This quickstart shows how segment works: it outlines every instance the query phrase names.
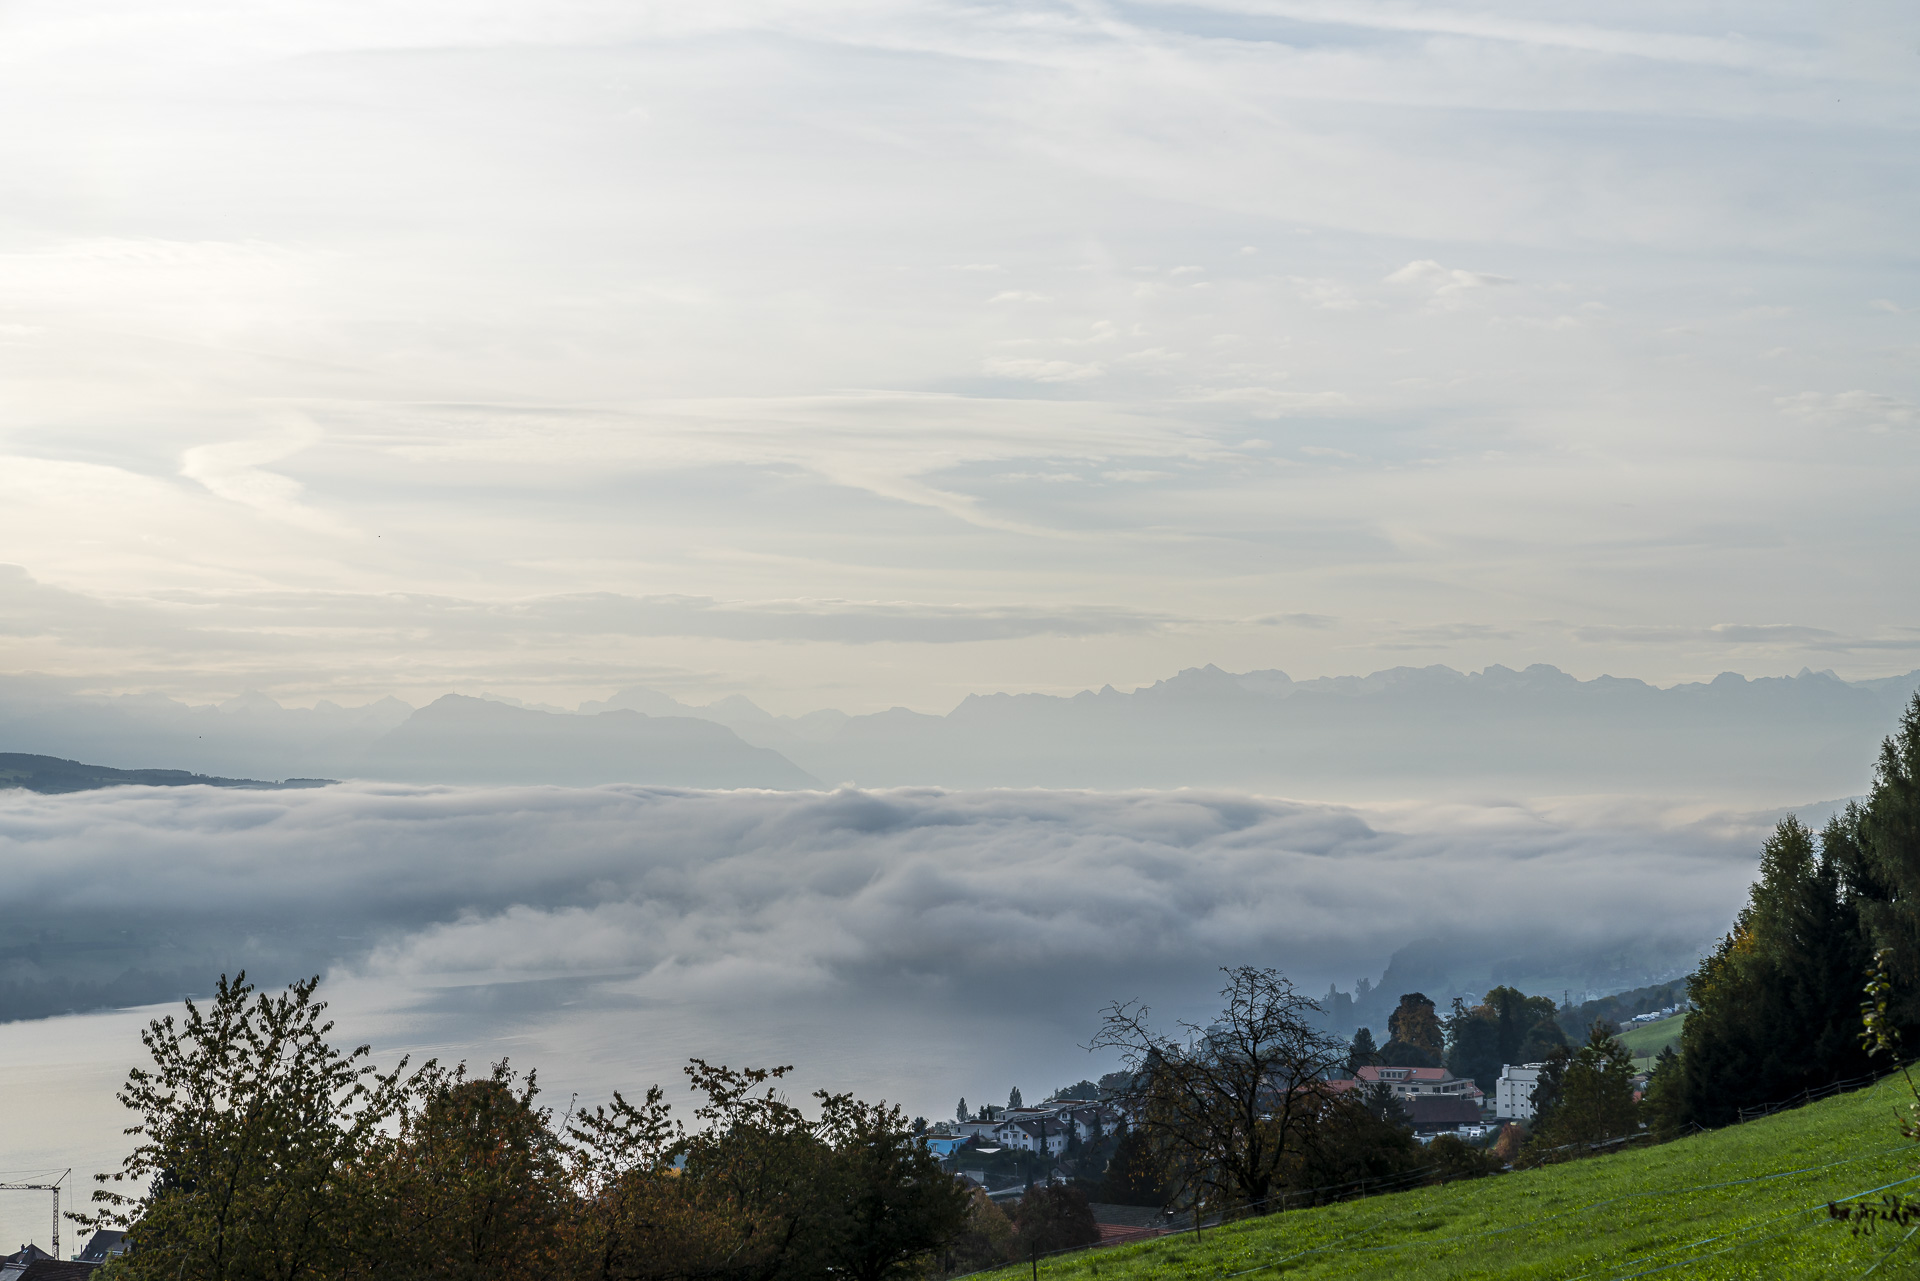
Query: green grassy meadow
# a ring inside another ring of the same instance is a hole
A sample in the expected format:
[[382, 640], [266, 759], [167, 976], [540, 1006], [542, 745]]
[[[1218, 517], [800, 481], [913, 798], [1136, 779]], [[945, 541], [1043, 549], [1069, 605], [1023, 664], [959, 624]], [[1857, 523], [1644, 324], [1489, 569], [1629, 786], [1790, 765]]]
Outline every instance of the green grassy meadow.
[[[1629, 1278], [1658, 1274], [1688, 1278], [1847, 1278], [1881, 1265], [1875, 1276], [1920, 1276], [1920, 1234], [1889, 1258], [1899, 1233], [1859, 1239], [1828, 1217], [1825, 1203], [1893, 1185], [1920, 1198], [1920, 1145], [1901, 1139], [1896, 1118], [1910, 1099], [1898, 1075], [1871, 1088], [1752, 1122], [1662, 1145], [1540, 1169], [1272, 1216], [1209, 1231], [1198, 1241], [1190, 1234], [1040, 1261], [1039, 1274], [1048, 1280], [1265, 1276], [1296, 1278]], [[996, 1274], [1009, 1280], [1032, 1272], [1023, 1264]]]
[[1686, 1014], [1682, 1013], [1623, 1031], [1618, 1038], [1630, 1051], [1638, 1067], [1647, 1068], [1663, 1047], [1672, 1046], [1677, 1049]]

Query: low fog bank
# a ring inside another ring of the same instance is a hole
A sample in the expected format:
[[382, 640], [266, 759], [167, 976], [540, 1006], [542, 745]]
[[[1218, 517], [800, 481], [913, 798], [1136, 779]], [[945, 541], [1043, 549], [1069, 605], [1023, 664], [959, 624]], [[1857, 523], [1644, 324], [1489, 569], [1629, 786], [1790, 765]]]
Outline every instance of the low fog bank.
[[116, 789], [79, 796], [7, 795], [0, 803], [0, 897], [16, 907], [0, 973], [6, 1016], [47, 1014], [68, 1006], [168, 999], [242, 965], [272, 982], [320, 970], [378, 988], [397, 1009], [550, 1011], [570, 1002], [643, 1026], [662, 1008], [724, 1028], [740, 1007], [767, 1002], [831, 1024], [857, 1024], [879, 1009], [925, 1008], [977, 1030], [1011, 1017], [1053, 1024], [1063, 1040], [1083, 1036], [1091, 1010], [1112, 997], [1178, 998], [1206, 988], [1213, 966], [1248, 961], [1279, 966], [1316, 991], [1379, 973], [1390, 955], [1420, 941], [1431, 984], [1465, 991], [1493, 976], [1582, 987], [1623, 986], [1671, 972], [1725, 927], [1751, 874], [1763, 817], [1680, 818], [1651, 805], [1592, 807], [1582, 813], [1516, 806], [1341, 807], [1204, 792], [881, 791], [716, 793], [645, 787], [460, 789], [357, 784], [301, 792], [231, 793], [208, 788]]
[[[1103, 1002], [1144, 997], [1165, 1017], [1205, 1014], [1222, 964], [1276, 964], [1316, 994], [1391, 970], [1441, 1000], [1497, 977], [1541, 990], [1621, 988], [1682, 969], [1738, 909], [1771, 815], [1683, 815], [1649, 804], [1338, 807], [1206, 792], [881, 791], [720, 793], [641, 787], [472, 789], [358, 784], [287, 793], [126, 787], [78, 795], [0, 794], [0, 898], [13, 908], [0, 956], [0, 986], [11, 1018], [92, 1003], [171, 1001], [242, 965], [267, 984], [324, 971], [343, 1042], [372, 1041], [387, 1062], [402, 1052], [537, 1066], [556, 1104], [658, 1081], [682, 1098], [681, 1063], [694, 1054], [737, 1063], [795, 1063], [798, 1094], [824, 1084], [902, 1101], [913, 1113], [949, 1115], [958, 1096], [995, 1101], [1017, 1084], [1030, 1098], [1108, 1067], [1083, 1051]], [[137, 1058], [139, 1015], [123, 1012], [14, 1021], [0, 1031], [0, 1070], [18, 1114], [44, 1118], [0, 1134], [0, 1166], [101, 1167], [124, 1144], [111, 1088]]]

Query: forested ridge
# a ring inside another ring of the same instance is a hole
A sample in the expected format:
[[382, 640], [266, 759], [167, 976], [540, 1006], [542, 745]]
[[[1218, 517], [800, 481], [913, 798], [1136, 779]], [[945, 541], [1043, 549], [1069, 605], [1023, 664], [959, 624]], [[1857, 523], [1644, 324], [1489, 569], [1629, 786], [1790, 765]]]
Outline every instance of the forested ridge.
[[1878, 960], [1891, 986], [1887, 1031], [1894, 1049], [1920, 1050], [1920, 696], [1915, 697], [1880, 751], [1871, 792], [1863, 803], [1851, 803], [1815, 834], [1789, 815], [1763, 845], [1758, 877], [1732, 929], [1687, 981], [1693, 1008], [1685, 1023], [1679, 1052], [1663, 1054], [1648, 1084], [1647, 1122], [1662, 1134], [1736, 1121], [1741, 1110], [1872, 1072], [1876, 1066], [1862, 1037], [1862, 995]]

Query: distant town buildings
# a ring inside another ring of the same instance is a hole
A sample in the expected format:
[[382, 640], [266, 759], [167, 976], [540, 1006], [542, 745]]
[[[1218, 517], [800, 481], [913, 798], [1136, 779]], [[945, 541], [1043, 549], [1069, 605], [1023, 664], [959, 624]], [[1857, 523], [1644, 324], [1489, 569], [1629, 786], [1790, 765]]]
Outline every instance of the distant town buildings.
[[1417, 1099], [1428, 1098], [1467, 1099], [1477, 1107], [1483, 1100], [1483, 1093], [1472, 1079], [1456, 1077], [1444, 1068], [1421, 1068], [1366, 1065], [1357, 1069], [1353, 1078], [1328, 1083], [1336, 1090], [1368, 1087], [1383, 1083], [1404, 1106]]
[[1545, 1065], [1537, 1062], [1528, 1064], [1504, 1066], [1495, 1086], [1495, 1115], [1504, 1120], [1531, 1120], [1535, 1114], [1533, 1094]]

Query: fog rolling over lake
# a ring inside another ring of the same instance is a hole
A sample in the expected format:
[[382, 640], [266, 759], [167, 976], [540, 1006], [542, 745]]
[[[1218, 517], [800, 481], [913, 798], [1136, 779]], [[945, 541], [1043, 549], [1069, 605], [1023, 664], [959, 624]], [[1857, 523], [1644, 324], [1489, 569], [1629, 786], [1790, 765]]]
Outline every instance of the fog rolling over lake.
[[[0, 899], [36, 907], [9, 931], [5, 999], [31, 1002], [37, 985], [102, 983], [123, 999], [157, 1000], [243, 966], [264, 983], [324, 972], [347, 1038], [482, 1061], [506, 1054], [541, 1071], [558, 1098], [678, 1078], [686, 1057], [795, 1064], [798, 1085], [860, 1089], [931, 1116], [950, 1113], [955, 1099], [1048, 1091], [1099, 1066], [1082, 1051], [1103, 1002], [1139, 996], [1169, 1014], [1202, 1012], [1221, 964], [1277, 964], [1313, 992], [1379, 975], [1390, 954], [1419, 939], [1439, 940], [1453, 960], [1424, 979], [1435, 998], [1501, 980], [1556, 988], [1671, 974], [1729, 922], [1750, 877], [1765, 818], [1665, 814], [1651, 807], [1560, 812], [1520, 806], [1337, 807], [1224, 794], [902, 790], [823, 793], [717, 793], [646, 787], [466, 789], [357, 784], [308, 791], [235, 793], [206, 788], [122, 789], [61, 797], [0, 792]], [[108, 1160], [121, 1140], [108, 1085], [140, 1052], [125, 1014], [5, 1024], [0, 1069], [20, 1065], [23, 1100], [60, 1118], [9, 1147], [17, 1164]]]

